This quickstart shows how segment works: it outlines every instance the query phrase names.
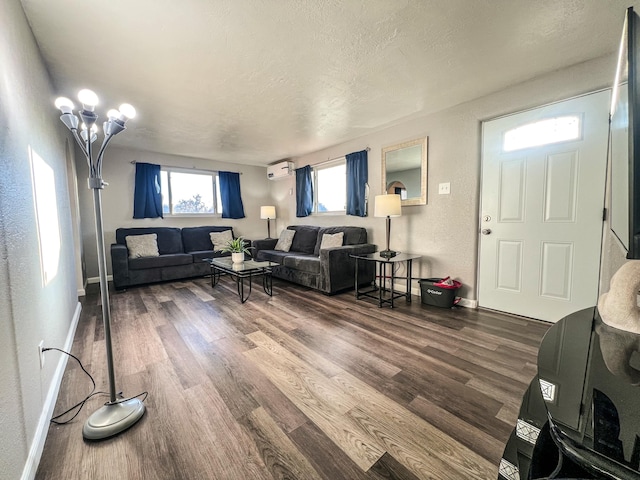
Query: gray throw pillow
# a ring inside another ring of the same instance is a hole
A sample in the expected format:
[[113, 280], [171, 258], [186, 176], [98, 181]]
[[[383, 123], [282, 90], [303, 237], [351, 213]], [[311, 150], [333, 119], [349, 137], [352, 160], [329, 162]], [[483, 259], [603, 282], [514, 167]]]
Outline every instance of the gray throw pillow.
[[129, 253], [129, 257], [130, 259], [145, 257], [155, 257], [159, 256], [159, 252], [157, 242], [157, 234], [134, 235], [126, 236], [125, 240]]
[[344, 232], [340, 232], [333, 234], [323, 234], [320, 249], [323, 249], [335, 247], [339, 247], [343, 245]]
[[226, 246], [229, 241], [233, 240], [232, 230], [226, 230], [221, 232], [210, 232], [210, 237], [213, 247], [213, 251], [219, 251], [222, 247]]
[[293, 241], [294, 236], [296, 232], [294, 230], [285, 229], [281, 233], [277, 243], [274, 249], [285, 252], [289, 252]]

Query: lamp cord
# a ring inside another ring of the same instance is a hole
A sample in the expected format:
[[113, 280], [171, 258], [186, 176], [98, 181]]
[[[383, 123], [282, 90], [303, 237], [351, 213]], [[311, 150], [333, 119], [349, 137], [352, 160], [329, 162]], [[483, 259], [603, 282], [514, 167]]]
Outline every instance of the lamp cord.
[[[51, 347], [47, 348], [43, 348], [42, 352], [53, 350], [63, 353], [73, 358], [79, 365], [82, 370], [89, 378], [92, 384], [92, 392], [82, 400], [58, 415], [53, 416], [49, 422], [59, 425], [63, 425], [71, 422], [80, 412], [88, 400], [95, 396], [104, 394], [109, 396], [109, 392], [100, 391], [96, 391], [96, 384], [91, 374], [87, 371], [78, 357], [70, 353], [55, 347]], [[120, 398], [122, 399], [109, 403], [119, 403], [143, 396], [142, 401], [144, 402], [149, 394], [146, 391], [132, 397], [126, 398]], [[71, 418], [61, 421], [59, 419], [77, 409]], [[117, 394], [122, 397], [122, 391]]]

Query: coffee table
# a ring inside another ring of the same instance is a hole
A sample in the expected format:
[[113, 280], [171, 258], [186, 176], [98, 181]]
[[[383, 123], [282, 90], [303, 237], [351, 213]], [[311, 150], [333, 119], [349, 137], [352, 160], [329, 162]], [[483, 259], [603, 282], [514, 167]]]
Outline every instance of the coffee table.
[[[210, 258], [204, 260], [209, 262], [211, 270], [211, 284], [212, 288], [216, 286], [221, 276], [225, 275], [229, 275], [236, 281], [238, 294], [243, 304], [247, 301], [252, 291], [252, 278], [258, 276], [262, 277], [262, 282], [263, 290], [270, 296], [272, 296], [272, 267], [279, 264], [268, 261], [262, 261], [246, 260], [241, 263], [233, 263], [231, 257], [222, 257], [220, 258]], [[245, 297], [245, 279], [248, 279], [248, 292]]]

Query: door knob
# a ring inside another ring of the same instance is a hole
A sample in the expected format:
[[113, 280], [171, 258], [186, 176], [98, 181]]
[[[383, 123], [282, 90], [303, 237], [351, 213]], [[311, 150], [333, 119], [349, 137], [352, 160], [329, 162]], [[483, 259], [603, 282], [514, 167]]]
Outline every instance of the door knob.
[[491, 233], [491, 229], [482, 229], [481, 232], [484, 235], [490, 235]]

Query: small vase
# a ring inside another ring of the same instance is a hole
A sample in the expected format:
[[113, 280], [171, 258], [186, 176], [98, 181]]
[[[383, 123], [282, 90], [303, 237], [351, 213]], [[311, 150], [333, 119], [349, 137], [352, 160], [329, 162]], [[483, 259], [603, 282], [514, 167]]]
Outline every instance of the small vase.
[[240, 252], [232, 252], [232, 262], [235, 263], [240, 263], [244, 262], [244, 257], [245, 259], [244, 253]]

